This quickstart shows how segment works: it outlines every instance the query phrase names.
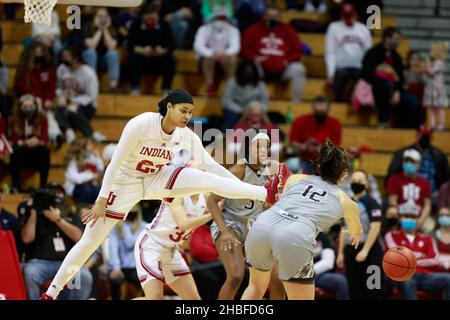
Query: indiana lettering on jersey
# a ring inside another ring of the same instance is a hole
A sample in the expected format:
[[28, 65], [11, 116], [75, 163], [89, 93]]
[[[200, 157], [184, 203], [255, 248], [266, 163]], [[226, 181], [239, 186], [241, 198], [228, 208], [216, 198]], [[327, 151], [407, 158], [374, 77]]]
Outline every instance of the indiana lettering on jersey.
[[174, 157], [174, 153], [169, 150], [157, 148], [142, 147], [141, 152], [140, 150], [139, 154], [154, 157], [158, 157], [163, 158], [168, 160], [172, 160]]
[[362, 49], [364, 45], [362, 40], [358, 35], [354, 35], [350, 34], [349, 35], [345, 35], [339, 42], [339, 46], [342, 46], [346, 44], [358, 44]]

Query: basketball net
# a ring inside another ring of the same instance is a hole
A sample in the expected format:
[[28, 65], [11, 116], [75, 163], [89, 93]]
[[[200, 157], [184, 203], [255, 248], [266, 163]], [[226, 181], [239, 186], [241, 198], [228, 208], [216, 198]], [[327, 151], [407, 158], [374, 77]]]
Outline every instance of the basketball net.
[[50, 26], [51, 22], [52, 11], [58, 0], [24, 0], [25, 13], [24, 18], [25, 22], [29, 23], [29, 22], [47, 25]]

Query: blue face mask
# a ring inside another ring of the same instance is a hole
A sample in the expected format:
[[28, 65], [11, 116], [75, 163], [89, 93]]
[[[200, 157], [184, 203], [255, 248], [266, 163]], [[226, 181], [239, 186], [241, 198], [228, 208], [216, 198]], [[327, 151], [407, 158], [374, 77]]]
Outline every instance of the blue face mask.
[[405, 163], [403, 163], [403, 170], [405, 174], [410, 175], [415, 174], [417, 172], [417, 168], [416, 164], [409, 162]]
[[401, 224], [402, 229], [403, 229], [408, 232], [413, 231], [415, 230], [417, 225], [417, 221], [414, 219], [402, 219]]
[[439, 216], [438, 218], [438, 222], [440, 226], [445, 227], [450, 227], [450, 216]]
[[300, 159], [297, 157], [291, 157], [286, 160], [286, 163], [289, 169], [292, 173], [296, 173], [296, 172], [300, 171]]

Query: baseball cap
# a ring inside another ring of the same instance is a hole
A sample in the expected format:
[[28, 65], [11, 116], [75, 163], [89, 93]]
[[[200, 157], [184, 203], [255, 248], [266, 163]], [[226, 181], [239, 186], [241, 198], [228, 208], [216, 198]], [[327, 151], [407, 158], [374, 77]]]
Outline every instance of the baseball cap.
[[408, 158], [413, 160], [416, 162], [420, 162], [421, 160], [421, 154], [415, 149], [408, 149], [403, 152], [403, 159], [404, 159]]
[[420, 212], [420, 207], [416, 204], [412, 202], [406, 202], [406, 203], [399, 205], [399, 213], [400, 215], [404, 215], [408, 214], [410, 215], [414, 215], [418, 216]]

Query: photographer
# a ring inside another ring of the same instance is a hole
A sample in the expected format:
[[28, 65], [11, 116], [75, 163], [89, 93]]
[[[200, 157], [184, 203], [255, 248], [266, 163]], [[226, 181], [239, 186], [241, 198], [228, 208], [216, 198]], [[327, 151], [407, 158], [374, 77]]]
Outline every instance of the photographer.
[[112, 20], [110, 15], [106, 8], [99, 8], [94, 16], [92, 21], [84, 25], [83, 32], [84, 44], [87, 48], [83, 53], [83, 58], [84, 62], [95, 70], [97, 69], [97, 62], [100, 61], [100, 68], [107, 68], [109, 78], [110, 88], [113, 91], [117, 89], [118, 81], [120, 77], [120, 56], [117, 50], [117, 33], [115, 29], [112, 25]]
[[[31, 199], [19, 206], [19, 214], [21, 225], [20, 238], [26, 246], [26, 262], [23, 267], [23, 273], [29, 300], [38, 300], [41, 293], [41, 286], [54, 277], [67, 253], [82, 236], [82, 222], [78, 216], [69, 214], [64, 208], [64, 202], [65, 196], [63, 187], [58, 184], [33, 191]], [[82, 268], [75, 276], [70, 290], [65, 289], [60, 299], [65, 300], [84, 300], [89, 298], [92, 286], [92, 275], [86, 268]]]

